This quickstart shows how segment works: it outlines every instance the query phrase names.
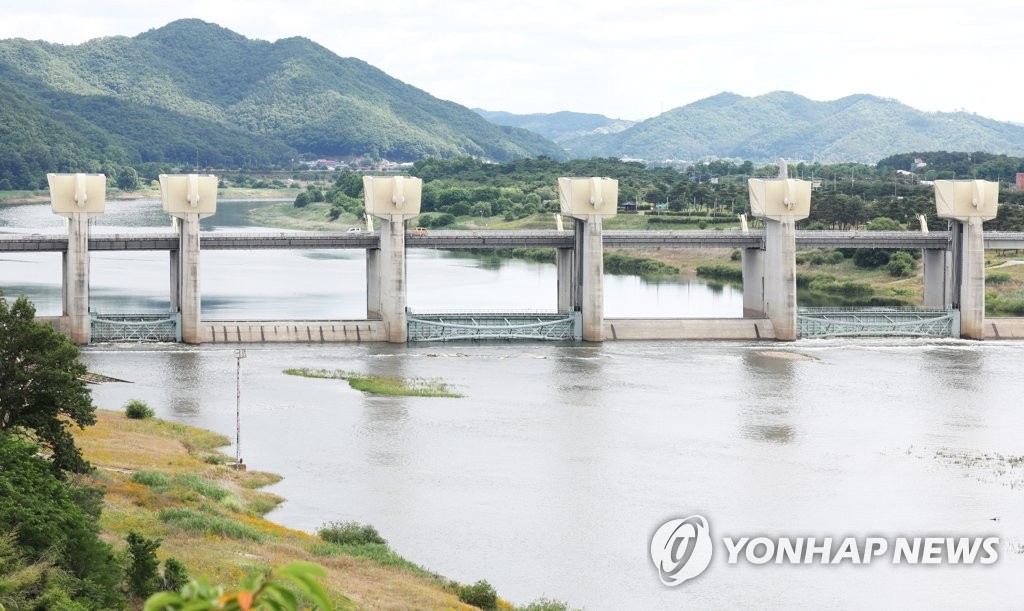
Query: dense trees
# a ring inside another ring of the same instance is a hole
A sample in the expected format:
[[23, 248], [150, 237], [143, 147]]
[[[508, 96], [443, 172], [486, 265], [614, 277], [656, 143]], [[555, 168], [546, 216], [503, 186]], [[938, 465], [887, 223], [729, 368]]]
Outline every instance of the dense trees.
[[0, 296], [0, 431], [23, 436], [41, 444], [50, 456], [54, 471], [86, 472], [88, 466], [74, 442], [68, 427], [75, 425], [82, 427], [95, 423], [95, 411], [90, 394], [81, 378], [86, 372], [85, 367], [78, 359], [78, 348], [50, 326], [34, 322], [35, 307], [22, 296], [12, 303]]

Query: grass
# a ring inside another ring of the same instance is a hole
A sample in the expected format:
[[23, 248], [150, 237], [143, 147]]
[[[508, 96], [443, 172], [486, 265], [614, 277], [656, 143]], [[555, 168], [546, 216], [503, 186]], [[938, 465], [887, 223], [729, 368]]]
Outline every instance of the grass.
[[222, 515], [213, 515], [183, 508], [169, 508], [159, 512], [158, 517], [162, 521], [188, 531], [220, 536], [238, 540], [263, 541], [266, 536], [254, 529]]
[[229, 491], [211, 481], [193, 474], [180, 474], [175, 477], [176, 482], [186, 487], [199, 493], [205, 497], [212, 499], [216, 501], [220, 501], [230, 495]]
[[447, 397], [458, 398], [464, 396], [450, 390], [446, 383], [438, 379], [414, 378], [408, 379], [392, 377], [367, 375], [340, 370], [335, 370], [304, 368], [291, 368], [283, 370], [285, 374], [302, 377], [324, 379], [339, 379], [348, 381], [352, 388], [371, 394], [393, 396]]
[[[120, 550], [129, 529], [163, 541], [157, 555], [162, 559], [172, 555], [185, 564], [191, 575], [233, 588], [252, 572], [298, 560], [317, 562], [328, 572], [323, 581], [339, 609], [370, 608], [433, 608], [468, 609], [445, 587], [448, 581], [433, 576], [409, 561], [402, 561], [392, 552], [321, 547], [327, 544], [314, 535], [284, 527], [259, 517], [280, 503], [281, 498], [257, 488], [280, 480], [280, 476], [256, 471], [239, 471], [203, 460], [229, 440], [208, 431], [154, 419], [130, 420], [120, 411], [97, 410], [97, 424], [82, 430], [74, 429], [75, 441], [96, 470], [88, 479], [90, 484], [102, 486], [106, 492], [100, 522], [103, 538]], [[222, 495], [218, 490], [228, 491], [218, 502], [214, 497]]]
[[431, 578], [434, 574], [394, 552], [387, 544], [372, 543], [368, 544], [340, 544], [324, 542], [312, 544], [310, 550], [315, 556], [328, 557], [345, 555], [369, 559], [382, 566], [401, 568], [412, 573]]

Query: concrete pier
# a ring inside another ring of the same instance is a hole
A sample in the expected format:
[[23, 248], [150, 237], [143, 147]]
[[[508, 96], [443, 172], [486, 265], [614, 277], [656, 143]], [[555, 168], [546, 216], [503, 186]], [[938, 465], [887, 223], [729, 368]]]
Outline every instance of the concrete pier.
[[758, 248], [743, 248], [741, 254], [743, 297], [743, 317], [748, 318], [765, 318], [764, 287], [764, 261], [763, 257], [764, 251]]
[[582, 340], [598, 342], [604, 340], [603, 245], [602, 232], [602, 216], [592, 216], [584, 222], [577, 223], [577, 229], [582, 235], [582, 244], [579, 286], [581, 290], [580, 299], [582, 334]]
[[376, 216], [380, 221], [379, 238], [379, 249], [367, 249], [367, 308], [368, 318], [381, 320], [387, 341], [393, 343], [405, 343], [408, 337], [407, 320], [406, 244], [405, 221], [420, 214], [422, 180], [414, 177], [396, 176], [363, 176], [365, 213], [368, 218]]
[[924, 294], [924, 307], [928, 308], [943, 309], [948, 308], [953, 302], [953, 280], [951, 272], [952, 262], [952, 254], [949, 250], [931, 249], [923, 249]]
[[106, 178], [101, 174], [57, 174], [51, 173], [46, 175], [50, 192], [51, 208], [55, 214], [65, 217], [68, 236], [62, 260], [62, 326], [71, 341], [80, 344], [89, 344], [91, 334], [89, 287], [90, 258], [89, 253], [89, 218], [104, 213]]
[[[605, 340], [603, 274], [603, 258], [604, 248], [602, 228], [603, 218], [614, 216], [617, 212], [618, 181], [601, 177], [579, 178], [559, 177], [558, 188], [561, 215], [574, 218], [574, 258], [570, 267], [568, 254], [558, 254], [559, 284], [558, 290], [560, 311], [564, 300], [568, 299], [574, 310], [579, 310], [581, 314], [582, 337], [584, 341], [599, 342]], [[567, 293], [565, 286], [572, 287]]]
[[985, 335], [985, 260], [982, 224], [981, 218], [971, 217], [963, 226], [961, 266], [959, 272], [960, 277], [959, 298], [961, 329], [961, 337], [967, 339], [983, 339]]
[[[765, 230], [763, 261], [763, 287], [762, 294], [764, 314], [771, 321], [776, 339], [786, 341], [797, 340], [797, 322], [796, 251], [796, 221], [809, 217], [811, 185], [809, 181], [789, 179], [785, 160], [780, 160], [779, 178], [774, 180], [748, 178], [748, 189], [752, 214], [764, 220]], [[755, 257], [749, 257], [750, 261], [744, 261], [744, 307], [745, 315], [748, 308], [748, 292], [747, 285], [751, 283], [749, 301], [751, 311], [756, 313], [757, 299], [757, 266]], [[748, 280], [748, 268], [753, 277]]]
[[380, 253], [380, 248], [368, 248], [366, 251], [366, 272], [367, 294], [367, 320], [381, 320], [380, 265], [381, 258]]
[[574, 249], [568, 248], [556, 248], [557, 287], [557, 312], [564, 312], [574, 311], [579, 306], [575, 298], [575, 287], [576, 283]]
[[68, 238], [68, 249], [64, 252], [62, 261], [63, 289], [63, 315], [67, 320], [68, 337], [71, 341], [78, 344], [89, 344], [91, 325], [89, 301], [89, 282], [90, 260], [88, 246], [88, 215], [84, 213], [75, 213], [67, 216]]
[[375, 283], [378, 297], [377, 310], [384, 327], [387, 341], [393, 343], [405, 343], [407, 339], [407, 294], [404, 222], [400, 216], [396, 218], [380, 218], [380, 249], [376, 257], [377, 277], [373, 280], [368, 279], [368, 285]]
[[985, 335], [985, 264], [983, 222], [996, 218], [998, 211], [998, 182], [979, 180], [939, 180], [934, 182], [937, 216], [951, 220], [952, 266], [952, 289], [953, 306], [960, 309], [960, 337], [967, 339], [983, 339]]
[[764, 299], [765, 313], [772, 323], [777, 340], [791, 341], [797, 339], [797, 316], [795, 219], [785, 217], [781, 220], [765, 219], [764, 284]]
[[202, 335], [200, 329], [201, 314], [200, 277], [200, 249], [199, 214], [188, 214], [178, 221], [179, 248], [176, 257], [172, 255], [172, 261], [176, 260], [177, 264], [175, 274], [177, 278], [176, 289], [172, 291], [172, 300], [176, 292], [177, 302], [177, 309], [172, 311], [180, 312], [182, 342], [192, 344], [202, 343]]

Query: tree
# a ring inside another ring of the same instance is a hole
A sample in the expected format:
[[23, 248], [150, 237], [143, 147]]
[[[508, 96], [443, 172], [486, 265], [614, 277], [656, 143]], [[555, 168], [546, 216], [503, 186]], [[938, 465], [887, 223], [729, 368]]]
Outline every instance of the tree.
[[95, 409], [89, 392], [81, 378], [87, 370], [79, 358], [79, 348], [49, 325], [35, 323], [35, 307], [23, 296], [10, 303], [0, 293], [0, 431], [14, 433], [37, 442], [47, 450], [53, 469], [59, 474], [64, 471], [87, 472], [89, 466], [74, 443], [69, 427], [76, 424], [81, 428], [95, 423]]
[[138, 173], [133, 167], [125, 166], [120, 169], [116, 178], [116, 183], [118, 188], [125, 191], [133, 191], [138, 189], [140, 184]]
[[150, 539], [130, 530], [126, 538], [127, 546], [127, 556], [126, 577], [129, 594], [141, 598], [147, 597], [156, 591], [163, 582], [158, 573], [159, 562], [156, 553], [162, 540], [158, 539]]
[[[120, 608], [121, 596], [116, 587], [121, 580], [122, 570], [109, 545], [100, 540], [97, 516], [78, 503], [94, 495], [76, 492], [76, 486], [57, 478], [48, 461], [38, 456], [39, 447], [6, 431], [0, 432], [0, 533], [12, 533], [16, 549], [26, 563], [44, 563], [47, 575], [40, 578], [55, 589], [54, 596], [60, 595], [81, 604], [77, 606], [62, 605], [56, 599], [32, 609], [103, 609]], [[52, 561], [53, 571], [47, 569]]]

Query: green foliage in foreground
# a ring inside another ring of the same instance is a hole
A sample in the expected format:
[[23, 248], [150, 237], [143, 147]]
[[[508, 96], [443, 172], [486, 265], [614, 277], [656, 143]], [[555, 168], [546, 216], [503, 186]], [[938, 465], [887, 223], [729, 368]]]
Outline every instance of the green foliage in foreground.
[[398, 396], [447, 397], [457, 398], [463, 395], [451, 391], [446, 383], [438, 379], [413, 378], [409, 379], [368, 375], [338, 370], [303, 368], [290, 368], [284, 370], [284, 374], [311, 378], [330, 379], [342, 379], [348, 381], [352, 388], [372, 394]]
[[[297, 561], [274, 569], [268, 573], [250, 576], [239, 589], [225, 593], [223, 587], [212, 587], [204, 581], [191, 581], [176, 592], [161, 592], [153, 595], [145, 602], [144, 611], [199, 611], [216, 610], [237, 611], [260, 610], [295, 611], [308, 608], [327, 610], [335, 608], [320, 581], [327, 575], [323, 568], [315, 564]], [[307, 602], [313, 603], [307, 608]]]

